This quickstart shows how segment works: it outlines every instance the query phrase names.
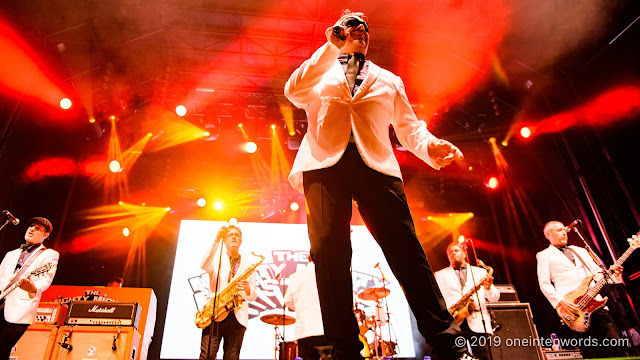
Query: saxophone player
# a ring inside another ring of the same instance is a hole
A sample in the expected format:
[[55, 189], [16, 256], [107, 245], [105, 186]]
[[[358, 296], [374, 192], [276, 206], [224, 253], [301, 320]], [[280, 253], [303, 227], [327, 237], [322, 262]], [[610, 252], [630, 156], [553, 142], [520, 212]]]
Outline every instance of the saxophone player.
[[492, 333], [491, 321], [486, 305], [486, 301], [493, 302], [499, 299], [500, 293], [493, 284], [493, 278], [485, 269], [468, 264], [466, 258], [466, 252], [462, 245], [456, 243], [448, 244], [446, 251], [450, 266], [435, 272], [435, 278], [440, 288], [448, 309], [455, 304], [471, 289], [475, 287], [474, 280], [477, 284], [482, 280], [483, 284], [472, 298], [470, 306], [478, 311], [478, 305], [482, 313], [467, 317], [460, 324], [462, 335], [466, 338], [474, 356], [484, 360], [488, 359], [488, 335]]
[[[255, 273], [252, 273], [247, 279], [238, 281], [237, 285], [238, 293], [245, 301], [240, 308], [235, 308], [211, 323], [202, 332], [200, 360], [208, 360], [215, 359], [221, 342], [224, 338], [223, 345], [223, 360], [237, 360], [239, 357], [244, 335], [248, 322], [248, 306], [246, 302], [254, 301], [257, 297]], [[229, 225], [221, 228], [213, 242], [202, 258], [200, 266], [210, 276], [210, 288], [208, 296], [213, 298], [216, 292], [219, 293], [238, 276], [253, 264], [249, 258], [240, 254], [239, 250], [242, 243], [242, 232], [236, 225]], [[219, 246], [224, 241], [224, 247]]]

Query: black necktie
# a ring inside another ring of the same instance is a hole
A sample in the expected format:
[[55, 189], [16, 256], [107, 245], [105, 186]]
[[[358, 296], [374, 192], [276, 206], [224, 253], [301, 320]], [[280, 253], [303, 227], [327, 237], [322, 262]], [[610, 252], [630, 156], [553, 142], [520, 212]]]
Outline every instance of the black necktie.
[[463, 288], [466, 282], [466, 267], [458, 267], [460, 268], [455, 268], [455, 271], [459, 279], [461, 285]]
[[563, 252], [563, 253], [571, 262], [575, 264], [575, 260], [573, 252], [567, 245], [563, 246], [558, 247], [559, 250]]
[[355, 80], [359, 71], [359, 64], [358, 57], [354, 55], [353, 55], [349, 57], [346, 73], [345, 75], [347, 80], [347, 83], [351, 92], [353, 92], [353, 91], [355, 84]]

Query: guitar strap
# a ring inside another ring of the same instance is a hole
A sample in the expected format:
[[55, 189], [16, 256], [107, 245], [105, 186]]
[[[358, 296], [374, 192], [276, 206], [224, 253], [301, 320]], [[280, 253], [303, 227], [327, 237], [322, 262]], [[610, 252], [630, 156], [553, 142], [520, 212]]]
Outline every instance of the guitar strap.
[[10, 288], [13, 284], [19, 280], [21, 275], [25, 273], [27, 269], [39, 255], [43, 253], [46, 248], [46, 247], [42, 246], [33, 254], [31, 255], [18, 272], [14, 273], [14, 275], [7, 286], [2, 290], [3, 292]]
[[587, 270], [594, 276], [597, 274], [594, 274], [592, 270], [588, 267], [586, 263], [581, 257], [575, 250], [568, 246], [567, 247], [580, 261]]

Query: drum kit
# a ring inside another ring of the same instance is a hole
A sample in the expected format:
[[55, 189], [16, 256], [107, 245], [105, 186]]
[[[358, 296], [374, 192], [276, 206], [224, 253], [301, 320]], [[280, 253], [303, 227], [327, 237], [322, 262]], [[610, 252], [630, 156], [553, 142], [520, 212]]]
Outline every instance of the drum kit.
[[[389, 326], [389, 316], [388, 304], [384, 312], [382, 305], [382, 300], [390, 294], [390, 290], [384, 287], [373, 287], [364, 289], [357, 294], [357, 298], [363, 301], [375, 301], [375, 309], [373, 315], [367, 315], [365, 311], [359, 308], [357, 300], [354, 301], [355, 305], [353, 311], [359, 327], [359, 339], [363, 346], [361, 353], [365, 359], [376, 360], [394, 356], [396, 353], [397, 342], [383, 340], [382, 335], [383, 327]], [[298, 349], [297, 342], [285, 341], [284, 334], [284, 326], [290, 325], [296, 322], [295, 318], [285, 314], [283, 309], [283, 314], [270, 314], [264, 315], [259, 319], [265, 323], [274, 326], [275, 337], [274, 356], [274, 360], [293, 360], [298, 357]], [[283, 326], [283, 334], [279, 335], [278, 326]], [[383, 285], [386, 280], [381, 270]], [[389, 337], [391, 340], [391, 332], [389, 327]], [[368, 338], [372, 339], [371, 343], [368, 342]], [[372, 337], [369, 332], [373, 333]]]
[[[277, 327], [290, 325], [295, 323], [295, 318], [285, 314], [268, 314], [263, 316], [259, 319], [263, 322], [274, 326], [275, 336], [274, 356], [274, 360], [294, 360], [298, 355], [296, 342], [288, 342], [284, 341], [284, 335], [280, 335]], [[279, 357], [277, 356], [279, 351]]]
[[[383, 340], [382, 337], [382, 331], [384, 326], [388, 326], [389, 320], [388, 307], [386, 312], [382, 307], [382, 299], [390, 294], [390, 290], [384, 287], [371, 287], [363, 290], [357, 294], [357, 298], [363, 301], [376, 301], [375, 309], [372, 315], [366, 315], [365, 311], [359, 308], [357, 301], [353, 311], [357, 321], [360, 332], [359, 338], [363, 345], [362, 355], [366, 359], [379, 359], [392, 356], [396, 354], [396, 342]], [[373, 343], [368, 343], [366, 336], [369, 331], [373, 331]]]

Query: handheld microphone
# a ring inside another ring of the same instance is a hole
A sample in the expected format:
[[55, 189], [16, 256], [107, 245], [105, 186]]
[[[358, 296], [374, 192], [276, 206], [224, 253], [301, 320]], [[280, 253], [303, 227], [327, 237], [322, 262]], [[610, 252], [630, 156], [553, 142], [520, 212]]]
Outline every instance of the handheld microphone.
[[577, 225], [581, 223], [581, 221], [580, 219], [576, 219], [564, 229], [567, 233], [577, 226]]
[[341, 40], [345, 40], [347, 38], [345, 37], [347, 36], [343, 35], [342, 30], [343, 26], [339, 25], [337, 25], [333, 27], [333, 34]]
[[13, 215], [7, 210], [3, 210], [3, 212], [11, 221], [13, 225], [18, 225], [20, 221], [18, 218]]

